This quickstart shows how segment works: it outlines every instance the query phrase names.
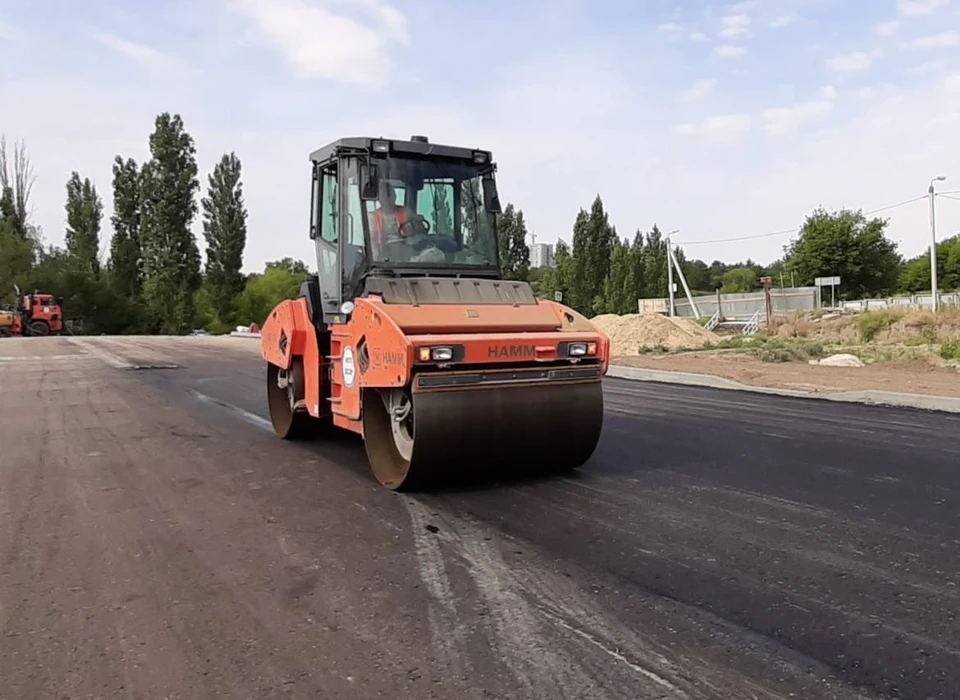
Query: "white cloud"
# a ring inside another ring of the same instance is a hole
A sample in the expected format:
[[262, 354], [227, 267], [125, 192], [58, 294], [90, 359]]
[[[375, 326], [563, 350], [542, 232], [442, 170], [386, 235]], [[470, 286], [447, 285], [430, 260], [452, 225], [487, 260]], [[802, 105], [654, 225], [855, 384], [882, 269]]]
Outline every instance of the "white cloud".
[[133, 42], [108, 32], [97, 31], [92, 35], [92, 39], [102, 45], [128, 57], [147, 68], [153, 70], [163, 70], [171, 68], [176, 65], [176, 61], [166, 54], [148, 45]]
[[870, 67], [881, 54], [880, 50], [876, 49], [869, 52], [859, 51], [836, 56], [828, 61], [828, 67], [832, 70], [843, 73], [863, 70]]
[[708, 117], [699, 123], [688, 123], [676, 125], [672, 128], [673, 133], [684, 136], [702, 136], [710, 138], [725, 139], [734, 138], [747, 133], [752, 129], [753, 120], [749, 114], [725, 114]]
[[713, 78], [701, 79], [695, 80], [689, 88], [680, 93], [681, 98], [687, 101], [692, 101], [700, 99], [704, 97], [713, 91], [718, 83], [717, 79]]
[[917, 49], [954, 47], [960, 45], [960, 33], [956, 32], [944, 32], [936, 34], [919, 37], [902, 44], [902, 48], [910, 50]]
[[895, 35], [898, 31], [900, 27], [900, 22], [897, 20], [893, 20], [885, 22], [879, 24], [875, 27], [875, 31], [879, 36], [888, 37]]
[[690, 34], [690, 39], [694, 41], [702, 42], [707, 40], [707, 36], [703, 32], [695, 31]]
[[729, 5], [727, 9], [734, 13], [741, 13], [759, 7], [761, 3], [757, 0], [744, 0], [744, 1]]
[[674, 23], [666, 23], [660, 24], [657, 28], [658, 32], [672, 34], [679, 33], [683, 31], [683, 27], [678, 24]]
[[22, 29], [16, 26], [0, 20], [0, 40], [9, 41], [19, 41], [25, 39], [27, 35]]
[[360, 86], [377, 87], [387, 84], [391, 76], [392, 63], [389, 53], [392, 44], [408, 45], [409, 35], [404, 14], [382, 0], [358, 0], [351, 5], [360, 10], [360, 18], [339, 13], [340, 8], [347, 3], [336, 3], [338, 12], [300, 0], [232, 0], [230, 8], [253, 21], [265, 40], [284, 55], [300, 77], [327, 79]]
[[783, 15], [774, 18], [768, 22], [768, 26], [772, 28], [782, 28], [796, 23], [799, 19], [794, 15]]
[[837, 91], [832, 85], [828, 85], [821, 88], [820, 97], [825, 100], [834, 100], [837, 96]]
[[942, 72], [946, 70], [947, 66], [945, 61], [941, 59], [926, 61], [914, 67], [912, 71], [918, 75], [922, 75]]
[[722, 19], [722, 22], [725, 27], [746, 27], [751, 24], [751, 20], [749, 16], [744, 14], [725, 15]]
[[772, 134], [782, 134], [794, 131], [803, 123], [824, 117], [832, 111], [833, 105], [830, 101], [820, 100], [800, 104], [784, 108], [772, 108], [764, 110], [760, 116], [764, 124], [764, 130]]
[[943, 84], [944, 90], [950, 93], [960, 93], [960, 73], [955, 73], [944, 78]]
[[715, 54], [721, 57], [736, 57], [744, 55], [747, 51], [744, 47], [732, 45], [721, 45], [715, 50]]
[[907, 16], [913, 16], [928, 15], [933, 13], [949, 4], [949, 0], [898, 0], [897, 6], [900, 13]]
[[719, 32], [719, 36], [726, 38], [737, 38], [737, 37], [749, 35], [750, 31], [746, 27], [736, 26], [731, 27], [727, 27]]

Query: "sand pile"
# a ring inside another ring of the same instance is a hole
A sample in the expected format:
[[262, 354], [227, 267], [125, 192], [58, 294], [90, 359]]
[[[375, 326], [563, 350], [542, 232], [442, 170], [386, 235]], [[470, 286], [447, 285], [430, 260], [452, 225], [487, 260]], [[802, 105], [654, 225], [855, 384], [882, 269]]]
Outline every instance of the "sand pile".
[[590, 320], [611, 339], [611, 352], [613, 356], [638, 355], [640, 346], [665, 346], [670, 348], [697, 347], [708, 341], [714, 342], [720, 339], [717, 335], [704, 329], [692, 320], [680, 318], [672, 318], [659, 314], [631, 314], [625, 315], [605, 314], [594, 317]]

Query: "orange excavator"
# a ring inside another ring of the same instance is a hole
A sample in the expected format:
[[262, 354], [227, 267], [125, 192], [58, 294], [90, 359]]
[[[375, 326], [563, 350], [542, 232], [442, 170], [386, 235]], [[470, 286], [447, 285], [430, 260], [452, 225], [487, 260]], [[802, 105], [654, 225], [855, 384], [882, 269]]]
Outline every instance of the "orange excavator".
[[603, 424], [602, 378], [608, 370], [610, 340], [582, 315], [556, 301], [537, 299], [528, 282], [501, 279], [496, 216], [501, 211], [495, 179], [496, 166], [489, 151], [434, 144], [416, 135], [409, 140], [342, 138], [312, 153], [311, 237], [316, 247], [319, 274], [309, 276], [296, 299], [285, 300], [272, 310], [261, 330], [261, 354], [267, 364], [267, 397], [273, 428], [282, 439], [328, 436], [331, 430], [344, 429], [362, 435], [373, 475], [385, 487], [395, 490], [425, 487], [447, 474], [483, 470], [491, 466], [518, 468], [537, 464], [564, 471], [581, 467], [596, 450]]
[[50, 294], [36, 292], [22, 296], [19, 288], [15, 287], [16, 302], [15, 306], [0, 307], [0, 337], [60, 335], [63, 327], [61, 306], [56, 298]]

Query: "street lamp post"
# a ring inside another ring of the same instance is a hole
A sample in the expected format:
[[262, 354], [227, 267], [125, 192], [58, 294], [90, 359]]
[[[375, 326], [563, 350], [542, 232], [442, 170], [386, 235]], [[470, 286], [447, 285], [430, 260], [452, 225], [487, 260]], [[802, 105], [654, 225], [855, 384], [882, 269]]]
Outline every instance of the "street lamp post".
[[674, 318], [674, 291], [671, 236], [680, 231], [677, 229], [667, 233], [666, 237], [667, 249], [668, 285], [669, 307], [669, 316]]
[[932, 308], [935, 313], [938, 308], [937, 270], [936, 247], [935, 193], [934, 182], [946, 180], [946, 176], [940, 175], [931, 179], [928, 190], [930, 217], [931, 243], [930, 256], [931, 276]]

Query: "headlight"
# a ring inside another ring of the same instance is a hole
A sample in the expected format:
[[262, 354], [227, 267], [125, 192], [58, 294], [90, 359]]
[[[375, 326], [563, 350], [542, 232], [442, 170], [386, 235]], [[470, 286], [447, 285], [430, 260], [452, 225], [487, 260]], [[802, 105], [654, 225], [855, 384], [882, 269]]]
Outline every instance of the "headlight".
[[417, 360], [422, 363], [435, 362], [445, 363], [446, 362], [456, 362], [463, 359], [463, 350], [462, 346], [421, 346], [416, 349]]
[[570, 356], [585, 356], [587, 353], [587, 343], [571, 343], [568, 350]]

